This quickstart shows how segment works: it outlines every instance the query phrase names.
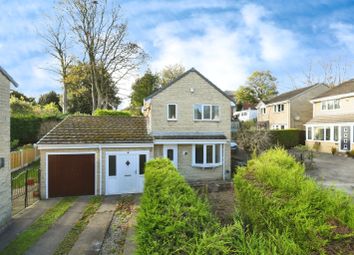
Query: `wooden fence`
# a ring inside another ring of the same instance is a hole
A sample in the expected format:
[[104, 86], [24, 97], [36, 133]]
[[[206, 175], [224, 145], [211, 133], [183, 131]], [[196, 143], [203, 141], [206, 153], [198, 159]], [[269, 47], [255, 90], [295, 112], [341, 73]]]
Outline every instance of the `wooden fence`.
[[11, 152], [10, 158], [11, 164], [11, 171], [14, 171], [22, 168], [28, 165], [39, 158], [39, 150], [35, 147], [33, 148], [28, 148], [17, 151], [15, 151]]

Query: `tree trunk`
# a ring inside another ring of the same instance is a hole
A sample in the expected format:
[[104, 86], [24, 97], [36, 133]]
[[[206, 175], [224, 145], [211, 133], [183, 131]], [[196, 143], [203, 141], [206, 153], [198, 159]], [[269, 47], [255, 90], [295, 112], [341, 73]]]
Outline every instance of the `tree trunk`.
[[68, 103], [67, 94], [67, 85], [64, 81], [63, 88], [63, 107], [62, 111], [64, 114], [67, 113], [67, 101]]

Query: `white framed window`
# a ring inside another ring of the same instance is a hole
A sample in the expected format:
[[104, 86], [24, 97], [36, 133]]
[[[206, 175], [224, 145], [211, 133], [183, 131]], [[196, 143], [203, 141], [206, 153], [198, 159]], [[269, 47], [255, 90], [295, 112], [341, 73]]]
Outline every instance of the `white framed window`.
[[340, 100], [338, 99], [334, 99], [336, 100], [330, 100], [322, 101], [321, 104], [321, 109], [324, 110], [333, 110], [340, 109]]
[[173, 120], [173, 121], [177, 120], [177, 104], [168, 104], [167, 107], [167, 120]]
[[274, 112], [283, 112], [284, 110], [284, 104], [276, 104], [278, 105], [274, 105], [273, 108]]
[[195, 104], [193, 107], [193, 112], [194, 120], [204, 120], [209, 121], [207, 120], [212, 120], [214, 121], [219, 120], [219, 114], [220, 114], [218, 105], [200, 104]]
[[222, 165], [222, 148], [221, 144], [195, 144], [197, 145], [193, 145], [192, 162], [192, 166], [201, 167], [214, 167]]
[[312, 138], [312, 127], [307, 127], [307, 140], [312, 140], [313, 136]]
[[314, 140], [323, 141], [331, 141], [331, 127], [314, 127]]

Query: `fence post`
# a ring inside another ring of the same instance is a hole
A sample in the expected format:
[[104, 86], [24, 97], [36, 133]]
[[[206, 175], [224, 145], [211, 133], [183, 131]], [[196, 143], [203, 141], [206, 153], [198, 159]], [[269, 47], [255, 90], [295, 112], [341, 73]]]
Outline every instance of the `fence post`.
[[24, 160], [23, 149], [21, 149], [20, 152], [21, 165], [21, 169], [24, 165]]
[[26, 169], [25, 180], [25, 209], [28, 205], [28, 169]]

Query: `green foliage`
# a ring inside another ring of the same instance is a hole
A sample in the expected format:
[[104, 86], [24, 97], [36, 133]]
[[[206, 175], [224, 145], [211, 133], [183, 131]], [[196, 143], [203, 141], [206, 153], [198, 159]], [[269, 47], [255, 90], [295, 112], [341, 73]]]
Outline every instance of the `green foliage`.
[[32, 103], [35, 103], [35, 98], [33, 97], [28, 97], [22, 93], [15, 90], [11, 90], [10, 95], [10, 97], [12, 97], [24, 100], [24, 101]]
[[170, 82], [174, 80], [185, 72], [185, 67], [179, 64], [175, 64], [173, 65], [168, 65], [163, 68], [159, 75], [160, 77], [160, 83], [163, 87], [168, 85]]
[[60, 98], [59, 93], [58, 95], [55, 91], [51, 91], [47, 93], [41, 95], [38, 100], [38, 104], [44, 106], [49, 104], [53, 104], [61, 111], [62, 109], [60, 105]]
[[4, 250], [0, 252], [1, 255], [8, 255], [6, 254], [17, 255], [24, 254], [30, 247], [36, 243], [39, 239], [56, 221], [59, 218], [70, 208], [75, 200], [75, 198], [71, 197], [67, 197], [58, 202], [54, 207], [49, 209], [41, 216], [29, 227], [18, 235]]
[[103, 109], [97, 109], [93, 114], [93, 116], [129, 116], [127, 117], [131, 116], [131, 113], [128, 111], [109, 110]]
[[[286, 243], [292, 243], [292, 246], [284, 246], [293, 248], [293, 254], [311, 254], [315, 252], [325, 253], [327, 245], [336, 240], [353, 240], [354, 216], [354, 205], [351, 197], [339, 191], [321, 188], [314, 180], [307, 178], [304, 174], [304, 168], [282, 149], [273, 149], [248, 162], [247, 167], [239, 168], [234, 180], [239, 207], [241, 214], [251, 225], [255, 233], [264, 233], [271, 236], [278, 235], [279, 238], [286, 238]], [[342, 233], [334, 230], [338, 227], [350, 229], [348, 233]]]
[[207, 204], [198, 197], [194, 190], [190, 187], [168, 159], [156, 159], [147, 163], [145, 174], [145, 188], [141, 200], [141, 204], [137, 219], [137, 232], [138, 254], [195, 254], [195, 243], [204, 238], [205, 233], [210, 233], [218, 229], [219, 225], [216, 220], [212, 215]]
[[141, 108], [143, 105], [143, 100], [148, 96], [158, 89], [159, 76], [157, 74], [153, 74], [149, 69], [144, 75], [136, 80], [132, 86], [132, 93], [130, 97], [131, 99], [131, 108], [135, 115], [137, 115], [141, 114]]
[[260, 101], [264, 101], [268, 100], [278, 94], [277, 89], [277, 78], [272, 75], [270, 71], [255, 71], [249, 76], [245, 86], [241, 86], [236, 92], [235, 96], [238, 103], [239, 102], [246, 103], [246, 102], [254, 104], [258, 103]]
[[271, 136], [272, 142], [275, 146], [276, 145], [282, 146], [287, 149], [294, 147], [298, 145], [304, 145], [305, 143], [305, 132], [304, 130], [292, 129], [287, 129], [283, 130], [271, 130], [269, 131]]

